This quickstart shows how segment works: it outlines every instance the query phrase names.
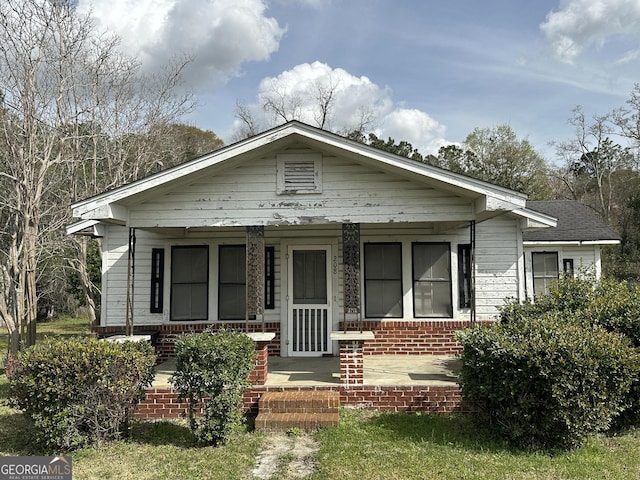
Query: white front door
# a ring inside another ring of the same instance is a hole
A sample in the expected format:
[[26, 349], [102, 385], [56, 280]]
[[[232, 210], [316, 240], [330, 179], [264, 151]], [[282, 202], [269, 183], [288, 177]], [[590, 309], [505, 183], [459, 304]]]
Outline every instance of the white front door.
[[330, 338], [332, 323], [330, 301], [332, 295], [331, 290], [330, 259], [331, 247], [327, 245], [315, 246], [306, 245], [302, 246], [290, 246], [288, 252], [288, 356], [320, 356], [332, 353], [332, 344]]

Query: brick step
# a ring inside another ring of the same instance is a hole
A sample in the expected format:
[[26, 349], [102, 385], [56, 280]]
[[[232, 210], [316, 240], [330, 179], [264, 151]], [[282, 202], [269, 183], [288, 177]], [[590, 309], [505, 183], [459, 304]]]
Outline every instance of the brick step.
[[339, 392], [331, 391], [295, 391], [289, 392], [286, 391], [282, 392], [268, 392], [263, 394], [259, 401], [259, 413], [338, 413], [340, 404], [340, 397]]
[[292, 428], [298, 428], [307, 432], [314, 431], [324, 427], [337, 426], [339, 423], [339, 413], [261, 413], [256, 418], [255, 425], [257, 431], [285, 432]]
[[284, 391], [282, 392], [267, 392], [262, 395], [258, 403], [259, 412], [255, 422], [256, 431], [286, 431], [292, 428], [298, 428], [305, 431], [312, 431], [325, 427], [339, 425], [340, 393], [332, 391]]

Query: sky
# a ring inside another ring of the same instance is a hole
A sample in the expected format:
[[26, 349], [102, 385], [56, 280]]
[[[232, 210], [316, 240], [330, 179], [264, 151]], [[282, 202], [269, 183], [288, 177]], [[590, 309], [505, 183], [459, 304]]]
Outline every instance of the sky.
[[145, 72], [154, 73], [173, 58], [188, 54], [192, 59], [184, 72], [184, 86], [196, 93], [199, 106], [184, 122], [214, 132], [228, 144], [237, 139], [236, 103], [240, 102], [266, 127], [270, 121], [261, 107], [268, 92], [276, 91], [298, 101], [302, 120], [314, 125], [313, 106], [318, 104], [310, 93], [329, 86], [335, 89], [335, 104], [329, 127], [336, 132], [354, 125], [365, 115], [375, 119], [371, 129], [380, 137], [409, 141], [424, 154], [436, 153], [440, 146], [461, 141], [476, 128], [490, 128], [507, 123], [521, 138], [527, 138], [550, 163], [555, 161], [553, 142], [569, 141], [575, 134], [567, 120], [576, 106], [581, 106], [588, 117], [604, 114], [624, 106], [640, 76], [640, 0], [190, 0], [78, 0], [79, 11], [93, 15], [98, 28], [119, 34], [124, 51], [138, 58]]

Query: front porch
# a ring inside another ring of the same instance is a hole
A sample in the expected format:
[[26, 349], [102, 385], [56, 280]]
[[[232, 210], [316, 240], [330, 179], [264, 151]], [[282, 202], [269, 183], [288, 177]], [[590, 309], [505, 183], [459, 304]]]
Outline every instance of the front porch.
[[[364, 371], [363, 385], [376, 386], [424, 386], [428, 385], [457, 386], [457, 377], [460, 367], [460, 362], [455, 355], [372, 355], [363, 357]], [[298, 388], [303, 387], [340, 387], [340, 357], [268, 357], [268, 374], [264, 387]], [[156, 376], [152, 388], [171, 388], [169, 378], [175, 370], [175, 359], [170, 359], [159, 364], [156, 368]]]
[[[269, 357], [267, 378], [265, 384], [255, 384], [244, 392], [244, 412], [252, 416], [258, 415], [262, 399], [274, 394], [288, 399], [286, 404], [292, 411], [300, 408], [301, 402], [314, 402], [318, 396], [333, 392], [339, 395], [339, 406], [345, 408], [359, 408], [395, 412], [422, 412], [436, 414], [456, 413], [470, 411], [470, 406], [464, 402], [457, 383], [460, 361], [453, 355], [375, 355], [363, 357], [364, 376], [360, 384], [344, 383], [340, 376], [340, 357], [309, 358], [299, 357]], [[175, 360], [167, 360], [156, 367], [156, 377], [152, 387], [147, 390], [145, 397], [136, 407], [135, 416], [145, 419], [179, 418], [185, 416], [187, 404], [179, 401], [177, 391], [172, 388], [169, 379], [175, 368]], [[308, 420], [294, 425], [308, 428]], [[314, 416], [311, 424], [320, 426]]]

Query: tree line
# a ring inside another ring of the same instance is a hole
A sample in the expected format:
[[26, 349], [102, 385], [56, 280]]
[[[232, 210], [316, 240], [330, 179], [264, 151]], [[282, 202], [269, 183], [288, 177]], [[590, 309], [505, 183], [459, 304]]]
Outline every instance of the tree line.
[[[178, 57], [157, 75], [144, 74], [138, 61], [121, 52], [118, 37], [100, 32], [89, 16], [79, 15], [69, 0], [5, 0], [0, 3], [0, 233], [0, 321], [8, 328], [11, 352], [34, 343], [37, 318], [48, 311], [69, 312], [84, 306], [91, 322], [96, 322], [100, 309], [100, 243], [85, 236], [66, 236], [65, 227], [73, 222], [68, 206], [73, 202], [116, 187], [223, 146], [223, 142], [214, 133], [181, 123], [181, 119], [196, 107], [196, 97], [181, 85], [181, 74], [192, 58]], [[604, 115], [587, 118], [581, 108], [576, 108], [569, 119], [575, 130], [575, 137], [556, 144], [557, 164], [548, 164], [527, 139], [519, 138], [509, 125], [474, 129], [462, 143], [442, 147], [436, 155], [423, 155], [407, 141], [379, 138], [374, 132], [376, 120], [367, 105], [362, 106], [353, 125], [336, 133], [384, 150], [526, 193], [532, 199], [575, 199], [590, 207], [623, 236], [622, 246], [608, 251], [607, 271], [618, 278], [636, 280], [640, 277], [640, 85], [636, 85], [625, 105]], [[238, 103], [236, 112], [240, 125], [235, 139], [245, 138], [284, 121], [302, 118], [302, 99], [288, 97], [276, 87], [262, 99], [266, 121], [259, 121], [249, 108]], [[340, 83], [330, 78], [311, 84], [307, 97], [313, 98], [310, 115], [320, 128], [332, 129]]]

